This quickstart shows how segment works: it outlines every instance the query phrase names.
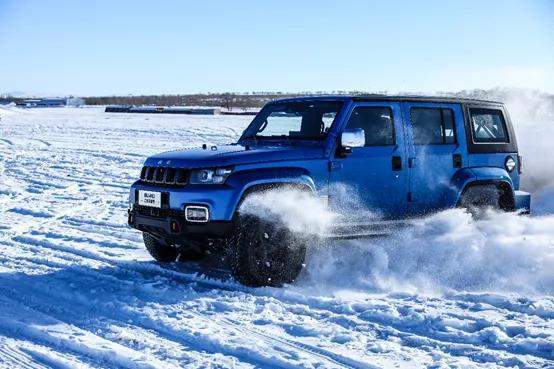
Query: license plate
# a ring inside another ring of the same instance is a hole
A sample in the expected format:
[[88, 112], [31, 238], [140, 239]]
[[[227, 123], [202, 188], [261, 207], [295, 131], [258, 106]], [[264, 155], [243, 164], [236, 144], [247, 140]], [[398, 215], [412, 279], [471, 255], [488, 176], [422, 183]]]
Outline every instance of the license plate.
[[160, 192], [139, 190], [138, 193], [138, 204], [141, 205], [150, 207], [161, 208], [161, 194]]

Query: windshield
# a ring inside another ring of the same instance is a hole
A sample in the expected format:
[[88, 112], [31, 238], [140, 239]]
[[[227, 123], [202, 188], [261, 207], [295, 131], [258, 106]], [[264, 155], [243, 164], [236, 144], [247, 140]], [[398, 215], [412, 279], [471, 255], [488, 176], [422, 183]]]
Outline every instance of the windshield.
[[304, 101], [300, 102], [279, 103], [266, 105], [254, 119], [250, 125], [243, 134], [242, 139], [251, 138], [260, 139], [269, 138], [284, 139], [319, 140], [325, 139], [328, 131], [335, 119], [343, 104], [342, 102], [315, 101]]

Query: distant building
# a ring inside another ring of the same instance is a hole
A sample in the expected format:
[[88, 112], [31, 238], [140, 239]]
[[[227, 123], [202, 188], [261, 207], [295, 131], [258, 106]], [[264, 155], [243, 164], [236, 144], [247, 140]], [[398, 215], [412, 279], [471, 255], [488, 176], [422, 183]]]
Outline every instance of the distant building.
[[80, 106], [85, 105], [85, 101], [83, 98], [77, 97], [70, 97], [66, 99], [66, 105], [69, 106]]
[[48, 98], [28, 99], [20, 100], [17, 104], [17, 106], [29, 108], [42, 107], [54, 107], [75, 106], [79, 106], [84, 105], [84, 99], [77, 97], [71, 97], [67, 98]]

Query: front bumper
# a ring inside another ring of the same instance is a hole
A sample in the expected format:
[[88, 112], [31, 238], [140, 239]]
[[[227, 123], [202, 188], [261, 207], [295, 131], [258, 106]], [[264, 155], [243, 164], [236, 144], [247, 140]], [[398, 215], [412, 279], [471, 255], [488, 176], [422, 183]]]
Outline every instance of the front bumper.
[[232, 221], [236, 205], [240, 199], [241, 193], [239, 189], [226, 185], [188, 185], [185, 187], [162, 187], [145, 184], [141, 184], [139, 180], [131, 188], [129, 200], [130, 205], [136, 204], [139, 190], [162, 192], [162, 207], [172, 209], [176, 211], [184, 210], [186, 206], [195, 205], [199, 205], [208, 208], [210, 216], [210, 221]]
[[128, 212], [128, 225], [143, 232], [147, 232], [166, 239], [172, 239], [176, 240], [195, 237], [199, 238], [220, 239], [228, 237], [234, 231], [234, 222], [230, 221], [212, 221], [204, 223], [194, 223], [186, 221], [184, 211], [178, 211], [170, 209], [156, 209], [133, 205]]

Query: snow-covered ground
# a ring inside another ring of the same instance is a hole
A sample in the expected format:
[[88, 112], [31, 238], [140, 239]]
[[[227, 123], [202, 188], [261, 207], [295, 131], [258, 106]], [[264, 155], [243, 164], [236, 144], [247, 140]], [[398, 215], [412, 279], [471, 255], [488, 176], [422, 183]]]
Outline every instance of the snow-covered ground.
[[106, 114], [100, 108], [23, 110], [0, 107], [0, 368], [172, 368], [177, 367], [376, 368], [473, 368], [554, 368], [554, 226], [552, 157], [547, 138], [554, 138], [552, 126], [522, 124], [517, 127], [527, 164], [527, 185], [534, 190], [536, 215], [529, 217], [493, 214], [478, 223], [462, 211], [452, 210], [419, 220], [415, 226], [390, 238], [314, 246], [309, 255], [308, 264], [298, 283], [282, 288], [246, 288], [234, 282], [224, 270], [193, 264], [163, 266], [153, 262], [144, 249], [139, 232], [126, 227], [127, 192], [146, 156], [160, 151], [207, 142], [222, 143], [234, 140], [252, 117]]

